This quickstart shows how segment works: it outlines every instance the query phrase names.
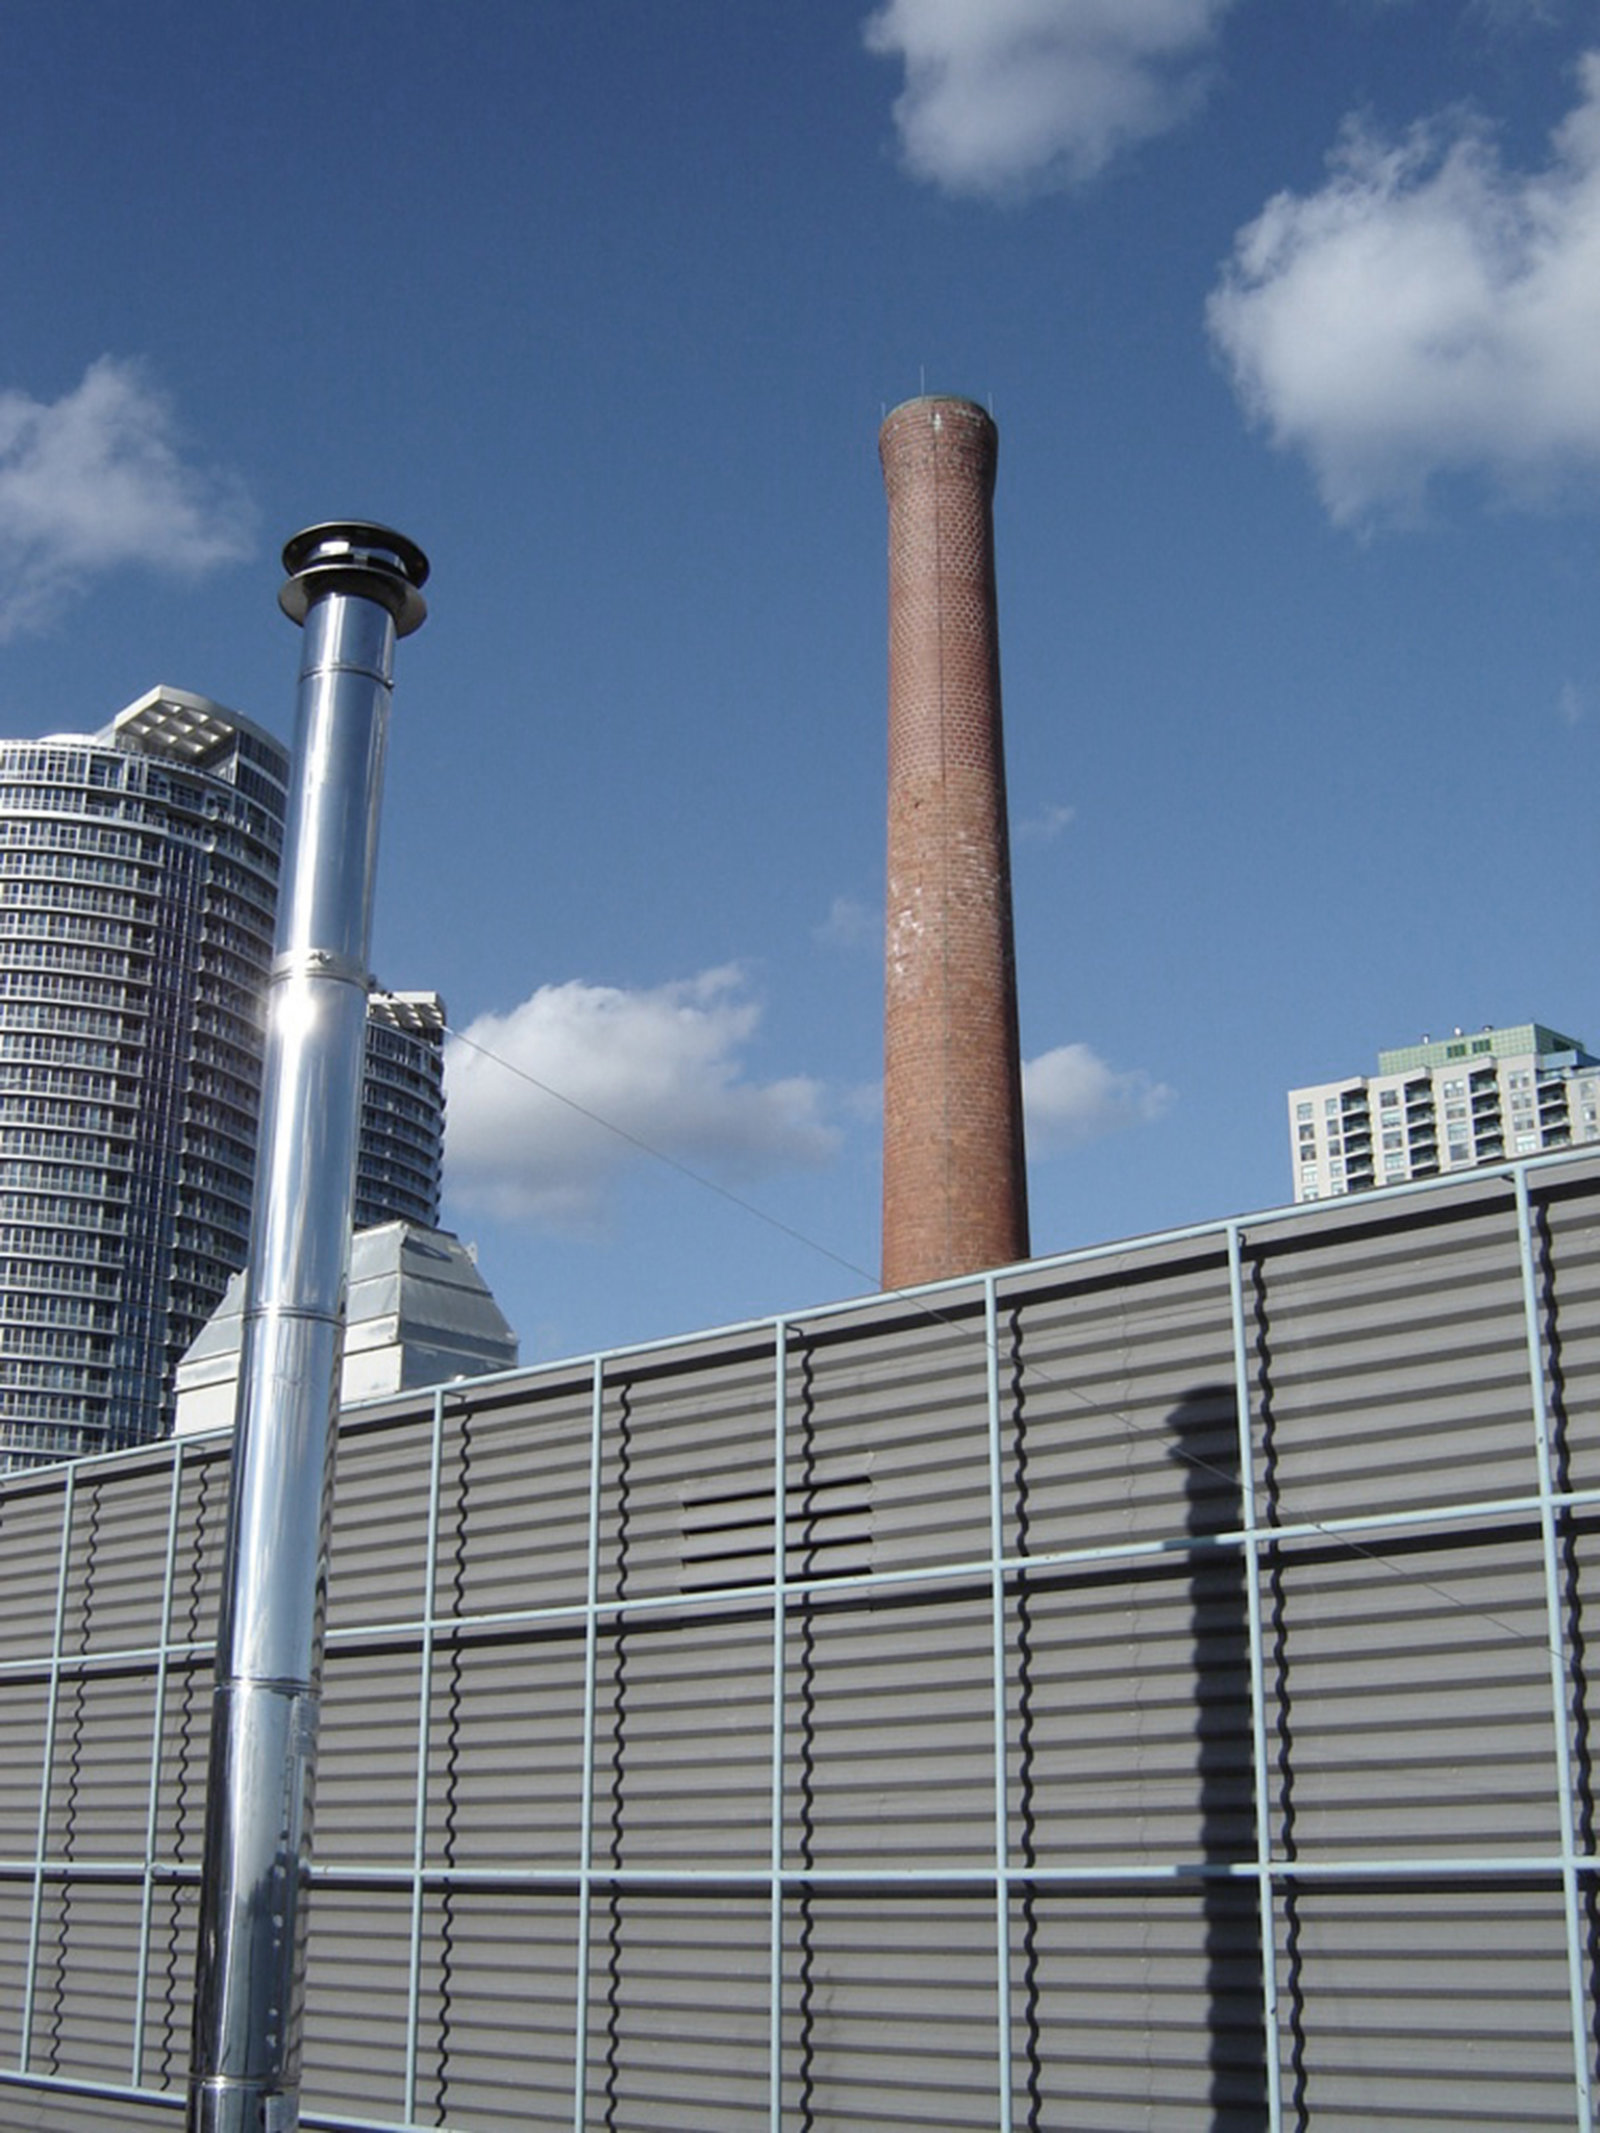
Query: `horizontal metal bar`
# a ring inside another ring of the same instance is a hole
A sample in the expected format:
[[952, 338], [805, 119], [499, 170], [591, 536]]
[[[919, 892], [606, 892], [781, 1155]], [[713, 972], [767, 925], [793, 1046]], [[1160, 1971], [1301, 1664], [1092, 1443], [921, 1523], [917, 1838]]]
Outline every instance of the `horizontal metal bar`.
[[[1236, 1861], [1188, 1860], [1048, 1866], [909, 1868], [769, 1868], [727, 1869], [590, 1867], [586, 1877], [578, 1868], [424, 1869], [423, 1886], [435, 1890], [576, 1893], [582, 1881], [619, 1891], [673, 1889], [764, 1894], [776, 1886], [786, 1889], [850, 1888], [885, 1894], [900, 1889], [1061, 1887], [1079, 1885], [1197, 1883], [1257, 1879], [1258, 1863], [1254, 1856]], [[1442, 1878], [1497, 1880], [1528, 1877], [1558, 1880], [1566, 1862], [1555, 1854], [1472, 1857], [1428, 1856], [1316, 1861], [1274, 1859], [1267, 1864], [1277, 1883], [1348, 1879], [1404, 1880]], [[413, 1879], [410, 1869], [319, 1863], [312, 1865], [312, 1880], [327, 1887], [410, 1890]], [[1575, 1857], [1570, 1863], [1580, 1872], [1600, 1874], [1600, 1856]]]

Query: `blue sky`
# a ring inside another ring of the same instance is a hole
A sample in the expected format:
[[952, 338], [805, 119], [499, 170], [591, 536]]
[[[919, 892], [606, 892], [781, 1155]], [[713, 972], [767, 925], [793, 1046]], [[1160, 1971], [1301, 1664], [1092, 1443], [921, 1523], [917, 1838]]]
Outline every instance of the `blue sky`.
[[442, 991], [455, 1028], [632, 1136], [622, 1140], [465, 1049], [454, 1057], [447, 1218], [479, 1251], [530, 1358], [684, 1330], [871, 1289], [877, 1264], [885, 686], [882, 413], [924, 386], [985, 400], [1001, 427], [997, 538], [1035, 1249], [1101, 1241], [1287, 1199], [1283, 1094], [1430, 1031], [1539, 1018], [1600, 1043], [1595, 984], [1600, 613], [1600, 8], [1557, 0], [616, 0], [253, 10], [147, 0], [143, 7], [11, 7], [0, 20], [8, 124], [0, 136], [0, 720], [9, 734], [93, 729], [156, 681], [198, 690], [288, 733], [296, 644], [274, 605], [282, 538], [313, 519], [366, 514], [398, 524], [433, 556], [432, 620], [400, 650], [374, 955], [383, 983]]

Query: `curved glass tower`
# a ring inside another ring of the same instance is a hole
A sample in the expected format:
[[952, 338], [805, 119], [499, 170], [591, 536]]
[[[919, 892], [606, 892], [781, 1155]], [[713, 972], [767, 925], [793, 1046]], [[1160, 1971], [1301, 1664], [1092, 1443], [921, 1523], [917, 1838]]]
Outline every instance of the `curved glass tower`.
[[95, 735], [0, 743], [0, 1466], [36, 1463], [142, 1441], [167, 1428], [176, 1362], [203, 1324], [247, 1250], [260, 1080], [259, 998], [270, 962], [289, 752], [262, 729], [200, 697], [165, 687], [151, 691]]
[[446, 1017], [444, 1000], [436, 993], [374, 991], [369, 997], [364, 1066], [364, 1083], [354, 1222], [357, 1231], [400, 1219], [433, 1231], [439, 1226], [445, 1107], [442, 1051]]

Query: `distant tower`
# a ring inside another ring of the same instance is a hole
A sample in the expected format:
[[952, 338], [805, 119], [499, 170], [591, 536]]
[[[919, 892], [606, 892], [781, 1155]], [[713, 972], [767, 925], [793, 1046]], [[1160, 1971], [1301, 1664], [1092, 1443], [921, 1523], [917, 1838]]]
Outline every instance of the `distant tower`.
[[0, 1285], [0, 1469], [136, 1444], [166, 1431], [176, 1366], [246, 1255], [261, 1073], [260, 992], [269, 971], [289, 757], [280, 741], [205, 698], [165, 686], [151, 690], [98, 733], [0, 742], [0, 1227], [5, 1247]]
[[361, 1126], [353, 1224], [358, 1231], [401, 1219], [432, 1231], [439, 1226], [445, 1113], [443, 1078], [444, 1001], [437, 993], [372, 991], [368, 1001]]
[[895, 409], [881, 427], [880, 450], [889, 506], [889, 762], [884, 1113], [883, 1285], [898, 1288], [1024, 1259], [1029, 1251], [991, 509], [998, 449], [996, 426], [981, 408], [961, 398], [924, 395]]

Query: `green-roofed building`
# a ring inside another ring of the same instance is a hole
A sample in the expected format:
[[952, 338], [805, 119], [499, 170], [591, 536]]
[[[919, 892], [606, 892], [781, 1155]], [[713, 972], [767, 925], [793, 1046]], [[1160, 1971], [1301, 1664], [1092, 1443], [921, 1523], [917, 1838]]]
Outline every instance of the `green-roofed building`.
[[1377, 1073], [1295, 1088], [1288, 1093], [1288, 1118], [1296, 1202], [1333, 1197], [1600, 1140], [1600, 1062], [1583, 1043], [1540, 1023], [1529, 1023], [1433, 1038], [1380, 1052]]

